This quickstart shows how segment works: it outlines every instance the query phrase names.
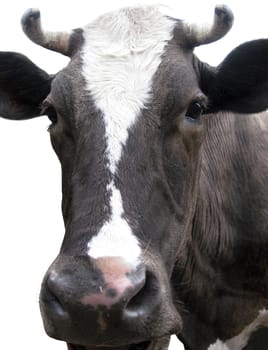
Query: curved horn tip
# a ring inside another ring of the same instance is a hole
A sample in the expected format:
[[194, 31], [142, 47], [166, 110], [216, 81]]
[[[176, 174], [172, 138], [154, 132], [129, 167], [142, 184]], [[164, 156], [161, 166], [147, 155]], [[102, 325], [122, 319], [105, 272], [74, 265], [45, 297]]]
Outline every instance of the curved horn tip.
[[41, 17], [39, 9], [35, 8], [31, 8], [27, 10], [26, 10], [22, 17], [21, 22], [22, 27], [24, 31], [29, 31], [33, 28], [39, 27], [40, 25], [40, 17]]
[[232, 11], [228, 6], [223, 4], [218, 4], [220, 5], [216, 5], [215, 10], [215, 21], [222, 24], [223, 25], [230, 28], [232, 25], [234, 20], [234, 16]]

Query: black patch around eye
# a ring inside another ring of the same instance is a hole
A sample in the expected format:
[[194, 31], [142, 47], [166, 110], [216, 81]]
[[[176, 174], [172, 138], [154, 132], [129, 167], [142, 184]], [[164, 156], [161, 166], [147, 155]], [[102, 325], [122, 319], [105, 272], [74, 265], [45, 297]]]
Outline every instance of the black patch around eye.
[[196, 121], [199, 120], [203, 113], [204, 109], [204, 108], [200, 102], [193, 102], [189, 107], [186, 114], [186, 117]]

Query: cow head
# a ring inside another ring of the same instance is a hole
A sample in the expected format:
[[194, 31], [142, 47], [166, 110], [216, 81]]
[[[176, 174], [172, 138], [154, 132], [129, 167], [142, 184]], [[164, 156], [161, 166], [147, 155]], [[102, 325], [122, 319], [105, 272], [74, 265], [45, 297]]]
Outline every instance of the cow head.
[[51, 121], [50, 131], [52, 145], [62, 165], [63, 202], [62, 207], [66, 231], [60, 252], [44, 278], [40, 296], [41, 311], [46, 331], [50, 336], [66, 341], [71, 349], [90, 349], [94, 347], [146, 347], [158, 340], [163, 348], [170, 334], [179, 333], [182, 327], [180, 312], [180, 295], [174, 295], [171, 280], [173, 269], [185, 261], [185, 238], [191, 230], [197, 197], [200, 165], [200, 149], [203, 137], [203, 114], [223, 110], [232, 110], [240, 112], [257, 112], [268, 107], [268, 40], [260, 40], [244, 44], [233, 51], [219, 67], [213, 68], [202, 62], [193, 54], [193, 47], [220, 39], [232, 26], [233, 14], [224, 6], [217, 6], [213, 25], [202, 29], [165, 16], [155, 7], [129, 8], [105, 15], [83, 28], [66, 33], [52, 33], [42, 29], [39, 10], [28, 10], [21, 21], [25, 32], [35, 43], [69, 56], [71, 60], [67, 67], [54, 76], [50, 76], [20, 54], [0, 52], [0, 115], [6, 118], [19, 120], [46, 114]]

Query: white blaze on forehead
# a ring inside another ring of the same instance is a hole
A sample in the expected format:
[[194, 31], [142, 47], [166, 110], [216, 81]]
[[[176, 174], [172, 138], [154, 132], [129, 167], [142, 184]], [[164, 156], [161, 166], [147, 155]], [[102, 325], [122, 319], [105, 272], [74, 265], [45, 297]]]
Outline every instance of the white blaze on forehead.
[[251, 336], [261, 327], [268, 327], [268, 312], [266, 309], [262, 309], [252, 323], [251, 323], [243, 329], [243, 331], [236, 336], [223, 342], [219, 340], [215, 343], [209, 346], [208, 350], [242, 350], [247, 345], [249, 341]]
[[85, 43], [83, 53], [83, 71], [87, 84], [87, 88], [94, 100], [96, 105], [103, 113], [106, 128], [107, 152], [112, 173], [116, 173], [116, 167], [121, 157], [122, 147], [127, 141], [129, 128], [134, 124], [142, 109], [150, 98], [152, 79], [160, 63], [165, 44], [171, 39], [174, 23], [161, 14], [155, 7], [144, 7], [140, 8], [127, 8], [104, 15], [89, 25], [84, 29]]
[[[86, 88], [93, 99], [97, 108], [102, 112], [105, 125], [106, 155], [112, 177], [116, 174], [118, 164], [122, 156], [122, 150], [127, 141], [130, 128], [134, 125], [146, 104], [150, 100], [153, 77], [160, 63], [166, 42], [171, 39], [175, 23], [166, 17], [155, 7], [143, 7], [139, 8], [126, 8], [104, 15], [84, 28], [83, 67], [82, 72], [86, 80]], [[103, 226], [98, 235], [89, 242], [89, 255], [95, 258], [105, 256], [123, 256], [127, 259], [137, 263], [140, 255], [140, 248], [137, 240], [124, 217], [124, 210], [120, 191], [112, 180], [107, 188], [111, 193], [110, 199], [111, 217]]]

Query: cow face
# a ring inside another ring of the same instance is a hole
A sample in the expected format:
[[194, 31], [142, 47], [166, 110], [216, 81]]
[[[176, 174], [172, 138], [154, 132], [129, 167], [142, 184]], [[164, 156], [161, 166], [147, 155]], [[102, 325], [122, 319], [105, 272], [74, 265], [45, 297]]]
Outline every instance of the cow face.
[[[43, 104], [53, 122], [50, 128], [52, 144], [61, 162], [63, 170], [63, 209], [66, 227], [66, 233], [60, 254], [49, 270], [45, 278], [41, 294], [41, 306], [48, 334], [66, 339], [65, 329], [57, 334], [54, 329], [55, 319], [51, 328], [51, 308], [46, 301], [54, 294], [66, 316], [69, 342], [88, 345], [102, 342], [102, 336], [107, 337], [108, 345], [121, 345], [127, 343], [131, 337], [135, 343], [180, 331], [180, 318], [174, 306], [169, 283], [170, 275], [188, 218], [184, 213], [191, 210], [190, 194], [194, 189], [193, 176], [201, 131], [199, 117], [206, 99], [200, 90], [193, 67], [188, 64], [190, 50], [182, 49], [174, 43], [167, 44], [172, 38], [173, 22], [152, 9], [146, 12], [147, 19], [142, 28], [145, 33], [150, 32], [150, 38], [140, 36], [133, 38], [132, 50], [120, 30], [111, 33], [112, 24], [118, 21], [118, 15], [108, 15], [84, 29], [81, 48], [66, 69], [57, 75], [52, 84], [50, 93]], [[130, 15], [142, 20], [144, 13], [135, 9], [134, 13], [129, 10], [120, 14], [125, 22], [124, 30], [133, 32], [132, 23], [126, 23]], [[94, 326], [96, 332], [85, 335], [81, 325], [80, 318]], [[180, 91], [179, 84], [183, 79], [187, 88]], [[150, 39], [157, 36], [157, 45]], [[102, 49], [109, 46], [108, 53]], [[75, 321], [78, 327], [70, 326]], [[179, 56], [181, 64], [176, 64]], [[181, 175], [176, 177], [179, 168]]]
[[[71, 56], [70, 64], [55, 76], [49, 76], [20, 54], [0, 53], [0, 72], [1, 114], [6, 118], [19, 119], [45, 114], [51, 119], [50, 131], [52, 145], [62, 165], [63, 200], [62, 205], [66, 231], [60, 253], [49, 269], [44, 279], [40, 296], [40, 305], [46, 331], [50, 336], [66, 341], [71, 349], [88, 349], [95, 346], [144, 347], [157, 339], [163, 348], [169, 335], [180, 332], [182, 325], [179, 310], [179, 296], [174, 296], [170, 280], [175, 265], [183, 263], [185, 258], [185, 237], [191, 233], [197, 195], [203, 128], [202, 114], [225, 108], [240, 111], [258, 111], [267, 107], [266, 65], [267, 59], [267, 40], [246, 44], [233, 51], [219, 68], [214, 69], [200, 62], [193, 54], [193, 46], [216, 40], [227, 32], [232, 22], [232, 13], [225, 7], [216, 7], [214, 26], [201, 32], [197, 28], [164, 16], [154, 7], [124, 9], [104, 16], [89, 25], [70, 34], [43, 32], [38, 11], [28, 11], [21, 22], [28, 36], [38, 44]], [[243, 85], [241, 79], [249, 68], [254, 70], [252, 80]], [[11, 73], [19, 84], [13, 87], [4, 83], [11, 80]], [[256, 56], [259, 64], [251, 65]], [[246, 64], [240, 64], [246, 55]], [[262, 52], [261, 56], [255, 55], [258, 50]]]

